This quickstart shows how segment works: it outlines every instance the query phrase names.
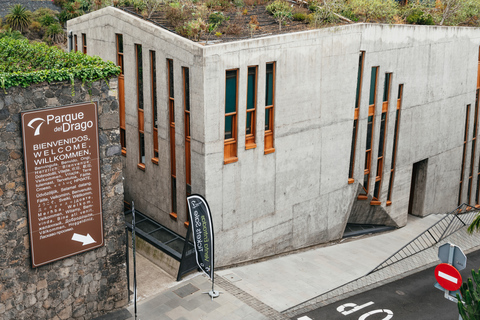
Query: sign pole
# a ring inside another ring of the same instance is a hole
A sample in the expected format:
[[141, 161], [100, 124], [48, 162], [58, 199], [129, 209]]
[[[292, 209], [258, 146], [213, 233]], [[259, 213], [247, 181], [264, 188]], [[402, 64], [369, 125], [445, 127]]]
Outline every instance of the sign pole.
[[134, 309], [135, 319], [137, 319], [137, 293], [136, 272], [136, 247], [135, 240], [136, 242], [135, 225], [135, 214], [134, 203], [132, 200], [132, 235], [133, 265], [133, 274], [134, 280], [133, 278], [134, 284]]

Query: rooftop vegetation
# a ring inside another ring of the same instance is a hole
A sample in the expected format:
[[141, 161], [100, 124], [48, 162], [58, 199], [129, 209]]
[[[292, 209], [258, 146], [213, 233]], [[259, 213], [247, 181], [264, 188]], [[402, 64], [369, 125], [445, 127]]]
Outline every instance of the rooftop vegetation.
[[195, 41], [224, 40], [228, 38], [242, 38], [282, 32], [289, 32], [349, 23], [363, 22], [400, 24], [465, 26], [480, 27], [480, 0], [52, 0], [62, 10], [58, 13], [44, 8], [31, 13], [20, 5], [11, 6], [10, 13], [3, 21], [3, 34], [17, 31], [32, 39], [31, 34], [35, 34], [50, 44], [66, 44], [66, 36], [62, 28], [67, 20], [107, 6], [115, 6], [125, 8], [145, 18], [153, 21], [185, 37]]
[[27, 87], [32, 84], [45, 82], [71, 81], [73, 91], [73, 84], [75, 79], [79, 79], [83, 83], [96, 81], [102, 79], [106, 79], [120, 74], [120, 70], [114, 63], [109, 61], [105, 62], [97, 56], [92, 57], [79, 52], [74, 52], [68, 53], [54, 46], [49, 46], [44, 43], [37, 42], [32, 44], [26, 39], [14, 39], [10, 37], [4, 37], [0, 39], [0, 87], [4, 89], [11, 87], [18, 86]]

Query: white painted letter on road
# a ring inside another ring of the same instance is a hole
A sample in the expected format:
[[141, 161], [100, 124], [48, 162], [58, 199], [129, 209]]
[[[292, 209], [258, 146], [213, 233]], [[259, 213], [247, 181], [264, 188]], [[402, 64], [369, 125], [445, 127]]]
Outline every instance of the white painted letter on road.
[[[348, 315], [357, 311], [364, 308], [374, 304], [374, 302], [370, 301], [372, 302], [369, 302], [359, 306], [357, 304], [353, 303], [347, 303], [342, 305], [337, 308], [337, 311], [343, 314], [344, 315]], [[347, 311], [345, 311], [345, 308], [352, 308], [351, 310]]]

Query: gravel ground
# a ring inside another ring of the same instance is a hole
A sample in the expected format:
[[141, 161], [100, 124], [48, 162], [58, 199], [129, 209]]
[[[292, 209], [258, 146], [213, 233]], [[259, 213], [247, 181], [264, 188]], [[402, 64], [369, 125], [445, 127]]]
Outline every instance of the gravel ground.
[[33, 12], [34, 11], [40, 8], [44, 7], [60, 12], [60, 8], [54, 5], [52, 1], [42, 1], [22, 0], [0, 0], [0, 17], [2, 17], [6, 16], [9, 12], [9, 8], [14, 5], [16, 4], [20, 4], [24, 6], [29, 10]]

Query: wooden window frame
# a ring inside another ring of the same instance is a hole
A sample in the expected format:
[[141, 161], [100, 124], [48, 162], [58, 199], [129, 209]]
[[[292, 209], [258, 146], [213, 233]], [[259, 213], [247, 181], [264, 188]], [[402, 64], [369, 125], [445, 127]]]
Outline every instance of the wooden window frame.
[[[126, 133], [125, 110], [125, 98], [124, 75], [124, 63], [123, 40], [123, 34], [115, 34], [116, 42], [116, 48], [117, 56], [116, 54], [117, 66], [120, 66], [121, 72], [118, 78], [118, 86], [119, 106], [120, 138], [121, 150], [121, 154], [126, 157]], [[120, 42], [123, 44], [120, 46]]]
[[[384, 94], [382, 105], [382, 111], [380, 121], [381, 121], [380, 128], [379, 145], [377, 157], [377, 173], [375, 179], [374, 191], [373, 195], [373, 199], [370, 204], [373, 205], [380, 205], [381, 203], [380, 199], [382, 182], [383, 174], [384, 161], [385, 157], [384, 158], [386, 143], [386, 139], [388, 127], [388, 110], [389, 102], [391, 91], [391, 85], [392, 81], [393, 73], [385, 73]], [[383, 136], [382, 133], [382, 125], [383, 127]]]
[[143, 49], [141, 44], [135, 44], [136, 78], [137, 104], [138, 127], [139, 155], [137, 167], [144, 171], [145, 169], [145, 141], [144, 118], [144, 102], [143, 79]]
[[237, 152], [237, 126], [238, 118], [237, 120], [238, 106], [238, 94], [239, 72], [239, 68], [235, 69], [229, 69], [225, 71], [225, 84], [226, 84], [227, 80], [227, 74], [230, 72], [235, 72], [235, 79], [236, 83], [235, 90], [235, 111], [233, 112], [226, 113], [226, 106], [227, 89], [226, 85], [225, 86], [225, 122], [224, 129], [226, 125], [227, 117], [232, 117], [232, 129], [232, 138], [225, 138], [224, 134], [224, 164], [228, 164], [233, 163], [238, 161]]
[[177, 202], [176, 191], [176, 164], [175, 141], [175, 111], [174, 88], [174, 68], [173, 59], [166, 58], [167, 68], [167, 83], [168, 105], [169, 120], [170, 150], [170, 162], [171, 184], [171, 208], [170, 217], [175, 220], [177, 220], [177, 207], [176, 200]]
[[363, 81], [363, 74], [365, 55], [365, 51], [360, 51], [359, 58], [359, 64], [357, 78], [357, 86], [355, 106], [353, 127], [352, 140], [351, 150], [349, 171], [348, 184], [352, 184], [355, 181], [354, 176], [354, 170], [356, 151], [356, 147], [358, 132], [358, 120], [360, 107], [361, 93]]
[[74, 36], [74, 52], [77, 52], [78, 50], [78, 38], [76, 34]]
[[[373, 66], [371, 74], [373, 74], [373, 70], [375, 69], [375, 81], [372, 89], [372, 83], [370, 89], [370, 96], [373, 88], [373, 104], [369, 104], [368, 114], [367, 121], [367, 134], [366, 141], [367, 141], [365, 154], [365, 158], [364, 179], [363, 187], [365, 194], [359, 194], [357, 198], [359, 200], [364, 200], [368, 199], [369, 186], [370, 182], [371, 170], [371, 166], [373, 155], [374, 136], [375, 120], [375, 111], [377, 92], [378, 75], [379, 71], [379, 66]], [[370, 144], [368, 147], [368, 138], [369, 140], [368, 132], [369, 120], [371, 116]]]
[[[266, 63], [266, 67], [271, 64], [273, 66], [272, 87], [272, 93], [271, 91], [272, 99], [272, 104], [267, 106], [267, 97], [265, 100], [265, 119], [267, 119], [267, 113], [269, 118], [268, 128], [265, 124], [264, 141], [264, 155], [269, 154], [275, 152], [274, 143], [274, 128], [275, 104], [276, 70], [276, 62], [270, 62]], [[266, 79], [266, 98], [268, 95], [268, 83]], [[268, 77], [266, 71], [266, 77]]]
[[400, 123], [401, 113], [401, 109], [403, 94], [403, 89], [404, 85], [400, 83], [397, 99], [396, 113], [394, 135], [392, 155], [392, 162], [390, 172], [389, 186], [387, 194], [387, 200], [386, 205], [388, 206], [392, 204], [392, 193], [396, 163], [396, 159], [398, 146], [399, 136]]
[[86, 34], [84, 33], [80, 34], [82, 35], [82, 52], [85, 54], [87, 54], [87, 43]]
[[464, 136], [463, 148], [462, 163], [460, 179], [459, 185], [458, 204], [459, 205], [461, 204], [462, 196], [463, 183], [464, 179], [465, 167], [466, 154], [467, 150], [468, 137], [469, 123], [470, 109], [471, 105], [469, 103], [466, 107], [466, 108], [465, 131]]
[[[258, 79], [258, 66], [248, 66], [247, 73], [247, 89], [246, 112], [246, 124], [245, 133], [246, 131], [245, 140], [245, 150], [257, 148], [255, 143], [256, 135], [256, 115], [257, 101]], [[253, 88], [252, 92], [253, 108], [248, 109], [249, 93], [249, 85], [250, 73], [252, 69], [254, 73], [253, 82], [254, 80]], [[250, 114], [250, 133], [247, 133], [248, 129], [249, 129], [247, 123]]]
[[152, 50], [149, 51], [150, 63], [150, 72], [151, 92], [152, 118], [153, 152], [153, 156], [151, 159], [152, 163], [158, 165], [159, 161], [158, 156], [159, 158], [158, 143], [158, 116], [157, 93], [157, 81], [156, 58], [156, 52]]

